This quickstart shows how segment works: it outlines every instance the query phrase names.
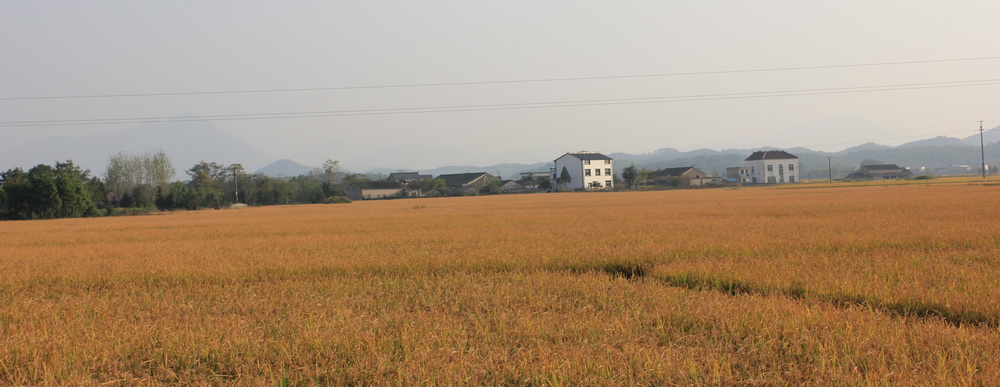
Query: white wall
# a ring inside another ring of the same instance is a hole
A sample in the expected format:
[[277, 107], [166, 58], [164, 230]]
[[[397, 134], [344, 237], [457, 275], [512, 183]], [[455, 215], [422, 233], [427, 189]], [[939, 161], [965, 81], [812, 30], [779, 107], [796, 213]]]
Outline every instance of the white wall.
[[[800, 171], [798, 159], [763, 159], [757, 160], [747, 161], [747, 166], [750, 170], [751, 183], [762, 184], [769, 184], [768, 177], [774, 177], [774, 183], [796, 183], [800, 182]], [[767, 166], [771, 166], [772, 170], [767, 170]], [[783, 168], [783, 174], [780, 172]]]
[[[613, 160], [591, 160], [589, 165], [584, 164], [584, 161], [572, 155], [566, 154], [555, 161], [555, 180], [558, 180], [562, 173], [563, 166], [567, 169], [572, 179], [570, 183], [563, 187], [570, 189], [589, 189], [592, 182], [599, 182], [602, 188], [613, 188]], [[590, 170], [592, 175], [586, 176], [585, 170]], [[594, 171], [600, 169], [600, 176]], [[611, 181], [611, 186], [606, 185], [608, 181]]]

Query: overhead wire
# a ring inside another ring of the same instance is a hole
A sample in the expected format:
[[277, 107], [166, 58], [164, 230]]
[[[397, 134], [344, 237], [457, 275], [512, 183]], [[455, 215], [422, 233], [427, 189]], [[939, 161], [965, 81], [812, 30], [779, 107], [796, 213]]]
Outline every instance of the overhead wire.
[[189, 91], [183, 92], [157, 92], [135, 93], [32, 96], [18, 96], [0, 97], [0, 101], [28, 100], [75, 99], [102, 98], [176, 96], [234, 94], [270, 93], [378, 89], [430, 87], [508, 84], [555, 82], [598, 80], [688, 76], [768, 72], [814, 70], [823, 69], [869, 67], [938, 63], [977, 61], [1000, 59], [1000, 56], [981, 57], [883, 62], [825, 65], [789, 67], [684, 72], [575, 77], [537, 78], [457, 82], [415, 83], [322, 87], [302, 88], [287, 88]]
[[178, 117], [141, 117], [62, 120], [0, 121], [0, 127], [66, 126], [71, 125], [91, 125], [195, 121], [207, 119], [218, 121], [307, 118], [347, 116], [394, 115], [521, 109], [536, 109], [593, 106], [684, 102], [716, 100], [783, 97], [813, 95], [892, 91], [922, 89], [980, 86], [996, 85], [1000, 83], [1000, 79], [974, 80], [846, 87], [753, 92], [703, 94], [672, 96], [556, 101], [469, 105], [460, 105], [369, 109], [313, 111], [204, 115], [190, 118]]

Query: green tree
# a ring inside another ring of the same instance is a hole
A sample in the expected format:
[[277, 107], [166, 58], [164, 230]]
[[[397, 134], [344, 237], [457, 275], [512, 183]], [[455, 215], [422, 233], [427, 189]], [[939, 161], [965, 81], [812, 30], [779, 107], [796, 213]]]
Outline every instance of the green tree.
[[444, 180], [440, 178], [436, 178], [432, 179], [427, 179], [420, 181], [419, 188], [423, 195], [439, 194], [446, 188], [446, 184]]
[[[136, 203], [153, 203], [158, 187], [160, 191], [168, 189], [169, 180], [173, 179], [176, 172], [170, 160], [162, 150], [154, 150], [156, 151], [137, 154], [122, 152], [110, 156], [105, 174], [108, 189], [120, 198], [130, 193]], [[136, 187], [147, 186], [148, 188], [136, 191]], [[140, 192], [143, 197], [134, 197], [136, 192]]]
[[31, 188], [27, 173], [23, 170], [19, 168], [15, 168], [0, 174], [0, 182], [6, 193], [7, 201], [6, 212], [5, 217], [11, 219], [30, 219], [31, 213], [31, 205], [32, 195]]
[[28, 177], [32, 198], [30, 202], [30, 218], [35, 219], [45, 219], [54, 218], [58, 212], [61, 205], [61, 201], [57, 184], [55, 171], [50, 165], [40, 164], [28, 171]]
[[209, 162], [201, 161], [185, 172], [191, 177], [190, 186], [192, 192], [199, 196], [199, 200], [195, 201], [188, 198], [185, 199], [186, 206], [191, 209], [191, 205], [196, 204], [199, 206], [206, 205], [215, 208], [221, 208], [225, 194], [223, 186], [227, 178], [227, 169], [222, 165], [215, 162]]
[[68, 161], [64, 163], [57, 162], [55, 170], [56, 176], [56, 184], [60, 201], [60, 207], [58, 211], [58, 217], [74, 217], [91, 216], [96, 214], [96, 207], [93, 201], [93, 196], [85, 184], [89, 179], [89, 171], [82, 170], [78, 167], [74, 165], [72, 161]]
[[630, 189], [634, 189], [638, 178], [639, 171], [633, 164], [623, 169], [622, 174], [622, 178]]
[[340, 165], [338, 160], [327, 159], [321, 167], [315, 169], [310, 173], [310, 177], [318, 182], [322, 183], [324, 182], [331, 185], [338, 184], [347, 176]]
[[567, 167], [564, 166], [560, 174], [558, 181], [559, 184], [565, 186], [572, 182], [572, 177], [567, 168]]
[[29, 206], [30, 192], [30, 185], [28, 182], [27, 175], [21, 168], [14, 168], [0, 174], [0, 185], [5, 190], [7, 203], [6, 207], [0, 209], [5, 211], [4, 217], [10, 219], [28, 219], [30, 212]]
[[500, 187], [499, 180], [492, 180], [485, 186], [480, 190], [481, 193], [492, 194], [496, 194], [500, 193]]
[[366, 182], [372, 180], [365, 175], [358, 173], [346, 174], [341, 183], [342, 187], [347, 187], [351, 184], [358, 182]]

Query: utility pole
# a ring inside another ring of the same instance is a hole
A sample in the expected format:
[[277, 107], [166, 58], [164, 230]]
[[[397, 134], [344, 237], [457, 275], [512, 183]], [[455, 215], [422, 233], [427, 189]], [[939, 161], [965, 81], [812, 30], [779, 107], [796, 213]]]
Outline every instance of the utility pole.
[[828, 157], [828, 164], [829, 178], [829, 182], [832, 183], [832, 162], [831, 157]]
[[984, 151], [983, 128], [983, 122], [981, 119], [980, 124], [981, 149], [982, 170], [982, 174], [984, 179], [986, 178], [986, 172], [985, 155]]
[[237, 165], [233, 164], [234, 182], [234, 186], [236, 201], [236, 203], [239, 203], [238, 186], [238, 185]]

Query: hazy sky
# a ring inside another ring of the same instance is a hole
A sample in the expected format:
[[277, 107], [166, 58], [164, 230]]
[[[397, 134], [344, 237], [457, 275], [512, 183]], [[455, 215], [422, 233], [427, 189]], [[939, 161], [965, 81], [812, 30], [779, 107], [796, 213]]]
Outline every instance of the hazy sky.
[[[569, 150], [642, 153], [661, 148], [748, 148], [766, 145], [836, 150], [871, 141], [892, 145], [938, 135], [962, 137], [975, 134], [979, 119], [997, 127], [1000, 77], [1000, 1], [980, 1], [559, 1], [284, 1], [49, 2], [7, 1], [0, 6], [0, 122], [19, 121], [167, 117], [188, 113], [202, 116], [376, 110], [372, 115], [213, 121], [275, 159], [290, 158], [312, 165], [330, 157], [356, 168], [383, 166], [433, 167], [442, 164], [485, 164], [551, 160]], [[39, 137], [121, 130], [134, 124], [106, 124], [77, 126], [1, 127], [0, 152]], [[464, 83], [460, 85], [277, 92], [59, 99], [10, 99], [27, 97], [386, 86]], [[617, 99], [628, 103], [550, 108], [496, 109], [496, 105]], [[493, 110], [399, 114], [401, 108], [444, 108], [489, 105]], [[762, 92], [844, 88], [847, 93], [762, 97]], [[613, 77], [652, 74], [689, 74], [562, 81], [467, 84], [473, 82]], [[855, 93], [858, 87], [927, 84], [932, 88]], [[940, 62], [806, 69], [811, 67], [920, 61]], [[667, 101], [643, 98], [713, 96], [702, 100]], [[965, 87], [935, 87], [957, 81], [975, 81]], [[746, 72], [779, 67], [795, 70]]]

